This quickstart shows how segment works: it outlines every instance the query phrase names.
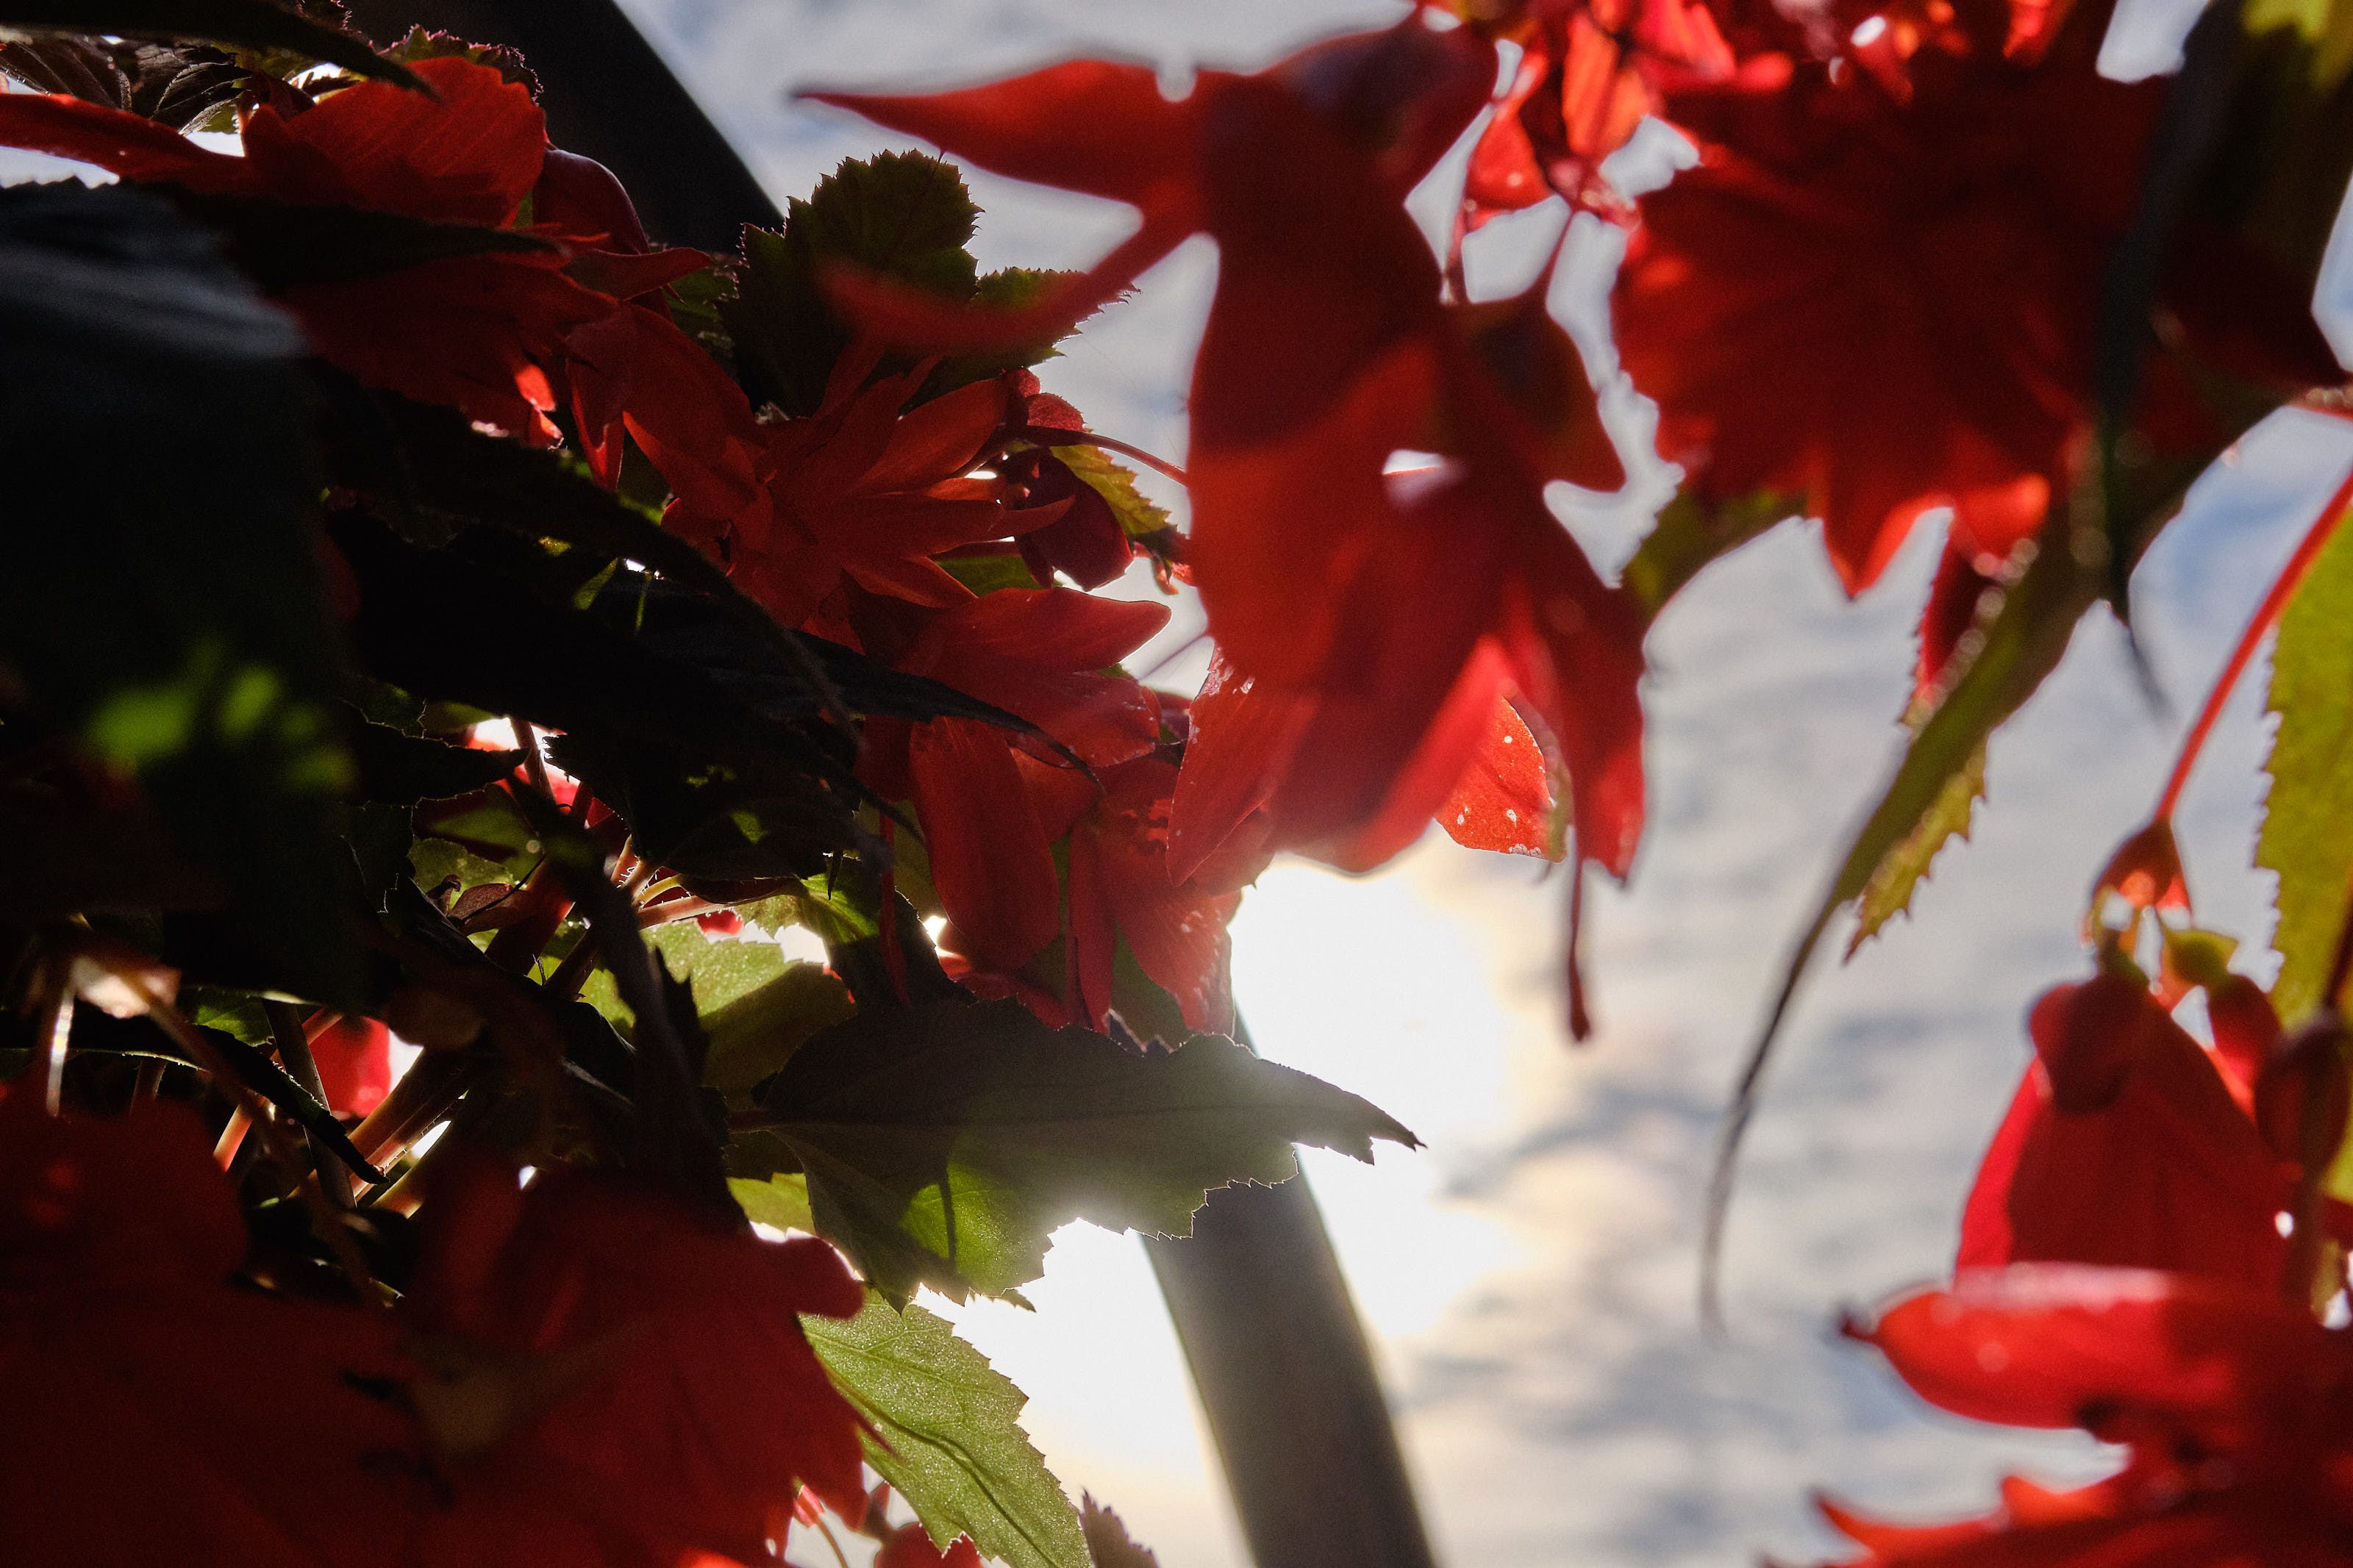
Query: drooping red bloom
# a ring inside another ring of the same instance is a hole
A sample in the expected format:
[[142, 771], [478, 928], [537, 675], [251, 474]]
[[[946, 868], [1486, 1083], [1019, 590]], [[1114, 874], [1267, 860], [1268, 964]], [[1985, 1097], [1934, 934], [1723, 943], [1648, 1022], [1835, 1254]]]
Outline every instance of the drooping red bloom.
[[[1957, 563], [1988, 576], [2066, 486], [2088, 429], [2094, 317], [2107, 257], [2128, 222], [2162, 85], [2108, 82], [2092, 66], [2105, 10], [2087, 7], [2039, 66], [1934, 47], [1910, 58], [1900, 91], [1873, 72], [1799, 61], [1780, 87], [1689, 86], [1668, 96], [1668, 114], [1701, 145], [1701, 163], [1647, 197], [1615, 295], [1616, 341], [1637, 387], [1660, 402], [1660, 446], [1710, 499], [1784, 493], [1823, 519], [1829, 553], [1850, 593], [1874, 581], [1924, 511], [1951, 506]], [[1947, 596], [1974, 605], [1975, 585], [1956, 580]]]
[[2137, 977], [2106, 973], [2044, 994], [2029, 1015], [2036, 1055], [1985, 1158], [1964, 1215], [1958, 1263], [1963, 1268], [2042, 1260], [2153, 1268], [2232, 1281], [2261, 1290], [2276, 1289], [2287, 1249], [2276, 1219], [2294, 1204], [2295, 1171], [2266, 1142], [2210, 1052], [2186, 1033]]
[[[1640, 829], [1640, 619], [1597, 575], [1541, 500], [1547, 480], [1614, 487], [1623, 473], [1600, 428], [1580, 361], [1535, 295], [1487, 306], [1442, 306], [1437, 264], [1400, 201], [1475, 112], [1494, 73], [1493, 47], [1468, 28], [1440, 33], [1411, 20], [1386, 32], [1335, 39], [1251, 77], [1204, 71], [1187, 98], [1170, 102], [1146, 68], [1078, 61], [990, 87], [926, 98], [827, 98], [997, 172], [1130, 203], [1143, 216], [1137, 235], [1031, 311], [986, 321], [870, 281], [842, 279], [843, 296], [869, 326], [925, 343], [1032, 333], [1075, 318], [1196, 230], [1219, 244], [1219, 282], [1193, 378], [1188, 562], [1222, 652], [1242, 677], [1314, 703], [1281, 766], [1300, 779], [1299, 840], [1321, 854], [1410, 814], [1393, 795], [1424, 796], [1426, 777], [1460, 778], [1480, 731], [1457, 713], [1488, 714], [1500, 674], [1555, 733], [1572, 782], [1579, 853], [1622, 875]], [[1416, 451], [1441, 458], [1437, 468], [1392, 477], [1393, 458]]]
[[[1016, 972], [1062, 931], [1061, 890], [1051, 848], [1095, 797], [1097, 785], [1050, 751], [978, 721], [949, 717], [915, 724], [879, 719], [869, 723], [861, 773], [887, 798], [913, 800], [929, 853], [932, 881], [955, 929], [958, 948], [989, 969]], [[1127, 677], [1103, 673], [1165, 626], [1169, 612], [1157, 604], [1103, 599], [1067, 588], [1004, 589], [934, 614], [867, 616], [862, 640], [868, 652], [909, 673], [927, 676], [1029, 721], [1092, 769], [1108, 769], [1145, 754], [1159, 737], [1159, 708], [1152, 694]]]
[[2015, 1426], [2084, 1428], [2102, 1440], [2129, 1446], [2125, 1469], [2091, 1487], [2060, 1494], [2015, 1480], [2004, 1487], [2001, 1509], [1983, 1518], [1925, 1528], [1885, 1524], [1832, 1507], [1831, 1521], [1864, 1549], [1852, 1563], [1902, 1567], [2105, 1563], [2165, 1568], [2230, 1564], [2338, 1565], [2353, 1546], [2353, 1340], [2270, 1294], [2176, 1276], [2129, 1270], [2026, 1267], [1964, 1276], [1952, 1289], [1925, 1291], [1897, 1301], [1869, 1329], [1855, 1329], [1924, 1399], [1963, 1416]]
[[46, 1116], [38, 1094], [17, 1089], [0, 1096], [0, 1400], [9, 1415], [0, 1433], [0, 1506], [11, 1560], [78, 1568], [132, 1563], [239, 1563], [268, 1568], [396, 1563], [410, 1502], [401, 1477], [417, 1459], [416, 1430], [394, 1403], [361, 1392], [363, 1380], [396, 1378], [407, 1370], [385, 1321], [351, 1310], [275, 1300], [225, 1283], [247, 1255], [248, 1238], [231, 1188], [213, 1162], [202, 1123], [177, 1105], [152, 1105], [121, 1122]]
[[[674, 1563], [704, 1550], [750, 1563], [765, 1556], [764, 1540], [783, 1538], [802, 1483], [848, 1515], [862, 1506], [860, 1418], [833, 1385], [800, 1329], [799, 1313], [854, 1316], [865, 1292], [828, 1245], [809, 1237], [774, 1244], [711, 1225], [621, 1178], [584, 1172], [547, 1172], [523, 1190], [512, 1168], [485, 1155], [459, 1163], [431, 1197], [425, 1258], [403, 1311], [452, 1374], [417, 1395], [440, 1443], [455, 1505], [427, 1519], [421, 1559], [435, 1564], [565, 1562], [558, 1543], [591, 1543], [606, 1561]], [[552, 1521], [561, 1527], [553, 1542], [534, 1539]]]
[[[507, 227], [541, 175], [546, 147], [544, 119], [526, 90], [491, 68], [448, 57], [415, 66], [438, 98], [373, 80], [333, 92], [298, 114], [261, 106], [243, 121], [244, 156], [216, 153], [152, 121], [73, 98], [26, 94], [0, 95], [0, 143], [89, 162], [131, 180], [301, 204], [349, 205], [448, 224]], [[543, 414], [555, 405], [549, 371], [560, 363], [565, 335], [615, 309], [613, 300], [568, 277], [562, 250], [459, 255], [349, 280], [294, 285], [277, 297], [299, 317], [319, 353], [369, 384], [460, 408], [473, 418], [547, 442], [555, 437]]]

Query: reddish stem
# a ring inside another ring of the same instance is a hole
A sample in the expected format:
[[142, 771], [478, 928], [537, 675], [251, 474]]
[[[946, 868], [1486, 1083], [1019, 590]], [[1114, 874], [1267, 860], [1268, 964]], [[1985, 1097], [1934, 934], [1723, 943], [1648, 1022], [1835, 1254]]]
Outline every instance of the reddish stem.
[[2172, 815], [2194, 765], [2224, 706], [2254, 654], [2353, 502], [2353, 473], [2348, 473], [2307, 531], [2254, 612], [2184, 741], [2182, 748], [2153, 815], [2153, 821], [2164, 821]]
[[1091, 445], [1128, 457], [1182, 484], [1190, 484], [1184, 469], [1142, 448], [1113, 437], [1088, 431], [1037, 426], [1027, 426], [1015, 433], [1018, 438], [1041, 447]]

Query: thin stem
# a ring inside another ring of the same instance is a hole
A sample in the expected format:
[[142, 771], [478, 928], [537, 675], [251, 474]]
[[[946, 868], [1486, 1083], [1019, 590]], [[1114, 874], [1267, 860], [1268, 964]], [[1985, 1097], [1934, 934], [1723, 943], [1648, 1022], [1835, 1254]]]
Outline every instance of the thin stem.
[[816, 1515], [815, 1523], [830, 1548], [839, 1568], [849, 1568], [847, 1557], [839, 1540], [826, 1521], [822, 1513]]
[[2259, 647], [2353, 502], [2353, 473], [2348, 473], [2306, 532], [2254, 612], [2188, 733], [2152, 816], [2160, 822], [2171, 816], [2197, 761], [2226, 702]]
[[342, 1218], [317, 1185], [304, 1179], [303, 1168], [287, 1140], [286, 1130], [272, 1119], [256, 1095], [235, 1073], [209, 1040], [168, 1001], [152, 989], [139, 974], [119, 967], [111, 973], [140, 999], [151, 1019], [164, 1030], [234, 1101], [237, 1109], [259, 1131], [274, 1163], [287, 1176], [309, 1212], [314, 1232], [334, 1257], [361, 1302], [380, 1309], [384, 1301]]
[[536, 728], [528, 721], [515, 717], [511, 721], [524, 756], [523, 765], [527, 778], [541, 795], [553, 798], [546, 765]]
[[225, 1172], [228, 1169], [241, 1147], [253, 1120], [245, 1106], [240, 1104], [234, 1107], [216, 1146], [214, 1156], [216, 1164]]
[[[328, 1098], [301, 1016], [291, 1004], [268, 1000], [263, 1005], [280, 1060], [294, 1081], [322, 1105], [326, 1105]], [[342, 1210], [354, 1207], [354, 1192], [350, 1171], [322, 1145], [319, 1137], [305, 1131], [312, 1166], [323, 1194]]]
[[57, 969], [54, 995], [42, 1006], [35, 1037], [46, 1046], [44, 1065], [45, 1100], [47, 1113], [53, 1117], [62, 1112], [62, 1075], [70, 1037], [75, 997], [70, 978], [70, 964], [59, 964]]
[[1013, 433], [1018, 438], [1043, 447], [1075, 445], [1091, 445], [1128, 457], [1180, 483], [1189, 485], [1189, 480], [1184, 469], [1142, 448], [1113, 437], [1090, 431], [1036, 426], [1026, 426]]

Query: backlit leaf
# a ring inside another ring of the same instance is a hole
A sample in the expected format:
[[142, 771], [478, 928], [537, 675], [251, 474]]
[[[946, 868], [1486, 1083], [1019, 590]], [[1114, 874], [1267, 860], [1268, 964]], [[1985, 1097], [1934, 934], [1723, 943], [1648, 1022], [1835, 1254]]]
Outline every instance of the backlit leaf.
[[896, 1311], [878, 1295], [850, 1321], [804, 1318], [810, 1342], [839, 1386], [877, 1428], [868, 1444], [867, 1461], [908, 1501], [935, 1544], [944, 1548], [960, 1533], [969, 1535], [984, 1555], [1016, 1568], [1089, 1568], [1090, 1552], [1076, 1512], [1017, 1421], [1027, 1397], [938, 1317], [914, 1306]]
[[2318, 1005], [2333, 948], [2348, 914], [2348, 869], [2353, 869], [2353, 531], [2340, 529], [2322, 551], [2282, 616], [2274, 648], [2268, 709], [2279, 718], [2266, 767], [2271, 780], [2255, 862], [2276, 874], [2278, 921], [2272, 942], [2284, 961], [2272, 997], [2283, 1022], [2293, 1027]]
[[927, 1284], [957, 1300], [972, 1290], [1001, 1294], [1039, 1276], [1052, 1230], [1073, 1218], [1155, 1235], [1183, 1236], [1208, 1190], [1235, 1182], [1281, 1183], [1297, 1173], [1293, 1142], [1313, 1143], [1369, 1161], [1375, 1138], [1413, 1146], [1411, 1133], [1365, 1100], [1215, 1037], [1197, 1037], [1175, 1051], [1137, 1051], [1082, 1028], [1049, 1029], [1019, 1004], [940, 1002], [907, 1010], [867, 1012], [805, 1044], [761, 1093], [772, 1131], [806, 1169], [818, 1230], [846, 1248], [871, 1283], [894, 1297]]

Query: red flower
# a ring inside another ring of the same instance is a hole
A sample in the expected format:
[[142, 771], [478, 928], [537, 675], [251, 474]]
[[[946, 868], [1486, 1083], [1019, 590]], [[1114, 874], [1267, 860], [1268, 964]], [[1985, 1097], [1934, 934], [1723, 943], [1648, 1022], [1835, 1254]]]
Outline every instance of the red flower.
[[972, 594], [931, 558], [944, 552], [1044, 526], [1064, 515], [1066, 501], [1011, 510], [998, 480], [965, 477], [1019, 408], [1019, 395], [1002, 380], [984, 380], [906, 408], [931, 371], [930, 362], [860, 389], [860, 357], [846, 355], [817, 415], [759, 426], [744, 397], [691, 342], [668, 327], [652, 366], [638, 374], [638, 390], [615, 396], [633, 433], [678, 494], [666, 521], [723, 563], [743, 587], [786, 626], [801, 626], [846, 580], [871, 594], [940, 608], [968, 603]]
[[[1451, 310], [1440, 304], [1437, 264], [1400, 202], [1477, 110], [1495, 70], [1493, 47], [1466, 28], [1439, 34], [1412, 20], [1387, 32], [1336, 38], [1251, 77], [1204, 71], [1187, 98], [1171, 103], [1146, 68], [1078, 61], [990, 87], [926, 98], [828, 98], [997, 172], [1131, 203], [1144, 217], [1136, 237], [1031, 312], [985, 320], [869, 280], [840, 279], [844, 298], [869, 326], [926, 344], [1027, 334], [1076, 318], [1194, 231], [1208, 232], [1220, 246], [1219, 282], [1194, 374], [1189, 468], [1194, 522], [1187, 556], [1220, 647], [1239, 673], [1314, 705], [1282, 766], [1318, 786], [1298, 823], [1304, 841], [1343, 843], [1409, 812], [1392, 795], [1421, 795], [1426, 776], [1460, 777], [1478, 728], [1451, 721], [1497, 662], [1558, 741], [1574, 786], [1579, 854], [1622, 874], [1640, 828], [1640, 619], [1599, 578], [1541, 500], [1548, 479], [1612, 487], [1622, 478], [1575, 351], [1536, 298]], [[1435, 471], [1392, 479], [1392, 457], [1418, 450], [1445, 459]]]
[[0, 1446], [0, 1507], [12, 1562], [60, 1565], [232, 1562], [265, 1568], [396, 1562], [411, 1500], [400, 1476], [417, 1459], [415, 1429], [394, 1404], [361, 1392], [360, 1380], [395, 1378], [406, 1371], [383, 1320], [350, 1310], [279, 1300], [225, 1283], [248, 1247], [244, 1224], [200, 1122], [177, 1105], [150, 1105], [126, 1121], [47, 1117], [37, 1091], [0, 1095], [0, 1404], [8, 1414]]
[[443, 1444], [457, 1505], [427, 1521], [424, 1560], [437, 1563], [503, 1562], [520, 1545], [528, 1562], [564, 1562], [563, 1548], [533, 1538], [553, 1521], [568, 1542], [593, 1542], [613, 1561], [675, 1562], [698, 1548], [752, 1562], [786, 1531], [801, 1482], [852, 1518], [863, 1502], [860, 1418], [833, 1385], [807, 1342], [797, 1315], [854, 1316], [865, 1294], [829, 1246], [809, 1237], [775, 1244], [709, 1225], [617, 1177], [550, 1171], [522, 1190], [512, 1168], [482, 1156], [460, 1162], [430, 1196], [425, 1258], [404, 1311], [457, 1376], [420, 1386], [417, 1400]]
[[[350, 205], [448, 224], [507, 227], [539, 179], [547, 150], [543, 118], [527, 90], [490, 68], [450, 57], [416, 65], [438, 98], [374, 81], [341, 89], [290, 117], [264, 105], [243, 121], [244, 157], [214, 153], [149, 120], [75, 99], [27, 94], [0, 95], [0, 143], [90, 162], [128, 179], [301, 204]], [[321, 354], [369, 384], [463, 409], [470, 417], [548, 442], [556, 435], [543, 416], [555, 405], [550, 378], [570, 330], [613, 310], [613, 300], [566, 276], [562, 252], [489, 252], [448, 258], [369, 277], [291, 287], [277, 297], [297, 315]]]
[[1782, 88], [1694, 87], [1672, 94], [1667, 111], [1701, 145], [1701, 163], [1640, 203], [1641, 220], [1615, 292], [1617, 342], [1637, 386], [1660, 402], [1662, 452], [1687, 465], [1700, 491], [1721, 500], [1766, 490], [1795, 496], [1823, 520], [1829, 552], [1850, 593], [1875, 580], [1923, 511], [1954, 507], [1956, 546], [1989, 571], [2064, 488], [2086, 426], [2094, 310], [2107, 255], [2126, 226], [2162, 84], [2119, 85], [2092, 69], [2097, 37], [2080, 26], [2042, 67], [1931, 49], [1915, 57], [1900, 94], [1866, 71], [1799, 63]]
[[1965, 1268], [2042, 1260], [2155, 1268], [2234, 1281], [2262, 1291], [2277, 1289], [2286, 1251], [2276, 1218], [2295, 1202], [2295, 1165], [2282, 1163], [2226, 1081], [2215, 1057], [2187, 1034], [2137, 978], [2105, 973], [2045, 993], [2029, 1015], [2036, 1056], [1986, 1157], [1965, 1211], [1958, 1263]]
[[1915, 1392], [1944, 1409], [1978, 1420], [2031, 1427], [2082, 1426], [2104, 1441], [2129, 1445], [2126, 1468], [2104, 1482], [2066, 1494], [2009, 1482], [2000, 1510], [1981, 1519], [1933, 1527], [1887, 1526], [1832, 1507], [1830, 1519], [1864, 1549], [1857, 1566], [2110, 1563], [2121, 1565], [2342, 1564], [2353, 1548], [2353, 1341], [2269, 1294], [2162, 1274], [2112, 1269], [2021, 1268], [1966, 1276], [1952, 1289], [1924, 1291], [1895, 1303], [1869, 1330], [1850, 1330], [1877, 1347]]
[[1123, 942], [1147, 979], [1175, 999], [1187, 1029], [1231, 1035], [1233, 1031], [1229, 923], [1240, 904], [1239, 889], [1264, 868], [1264, 852], [1177, 874], [1171, 852], [1172, 796], [1180, 781], [1177, 766], [1159, 757], [1147, 755], [1107, 772], [1103, 796], [1071, 830], [1069, 858], [1069, 930], [1076, 1015], [1100, 1031], [1113, 1005], [1116, 955]]
[[[941, 717], [917, 725], [870, 721], [863, 771], [885, 798], [912, 799], [923, 832], [934, 887], [955, 926], [958, 948], [987, 969], [1016, 972], [1062, 932], [1061, 891], [1050, 847], [1094, 799], [1096, 785], [1051, 752], [978, 721]], [[1169, 613], [1160, 605], [1095, 598], [1071, 589], [1002, 590], [934, 614], [903, 618], [895, 628], [871, 613], [862, 640], [868, 652], [909, 673], [925, 675], [1030, 721], [1093, 769], [1109, 768], [1144, 755], [1158, 739], [1159, 713], [1154, 696], [1132, 679], [1103, 672], [1164, 626]]]
[[1184, 773], [1176, 783], [1170, 862], [1179, 877], [1189, 877], [1261, 813], [1264, 818], [1240, 841], [1250, 848], [1306, 851], [1351, 870], [1377, 866], [1414, 840], [1434, 817], [1453, 839], [1470, 847], [1557, 858], [1549, 841], [1554, 805], [1546, 765], [1537, 740], [1507, 699], [1503, 656], [1491, 646], [1482, 649], [1425, 743], [1432, 765], [1409, 767], [1380, 816], [1345, 839], [1317, 838], [1324, 815], [1318, 781], [1284, 766], [1303, 736], [1315, 726], [1321, 704], [1240, 679], [1223, 659], [1215, 662], [1199, 698], [1192, 705]]
[[1577, 206], [1614, 212], [1624, 205], [1599, 174], [1600, 163], [1625, 143], [1644, 117], [1659, 112], [1661, 84], [1725, 79], [1736, 69], [1736, 58], [1710, 5], [1696, 0], [1536, 0], [1495, 30], [1521, 46], [1521, 62], [1472, 153], [1464, 188], [1464, 226], [1474, 229], [1494, 216], [1531, 206], [1556, 193]]

